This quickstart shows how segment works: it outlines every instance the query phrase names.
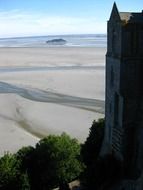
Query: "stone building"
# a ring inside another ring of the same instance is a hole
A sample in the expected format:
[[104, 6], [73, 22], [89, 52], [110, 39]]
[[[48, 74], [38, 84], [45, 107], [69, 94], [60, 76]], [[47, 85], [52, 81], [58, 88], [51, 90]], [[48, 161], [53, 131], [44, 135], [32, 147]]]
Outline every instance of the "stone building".
[[[110, 18], [108, 22], [108, 27], [106, 63], [106, 95], [105, 118], [105, 136], [101, 154], [106, 154], [114, 151], [115, 155], [120, 159], [121, 159], [125, 166], [126, 177], [131, 180], [140, 180], [143, 175], [143, 108], [143, 43], [143, 12], [138, 13], [126, 12], [119, 12], [115, 3], [114, 3]], [[132, 181], [133, 183], [136, 181]]]

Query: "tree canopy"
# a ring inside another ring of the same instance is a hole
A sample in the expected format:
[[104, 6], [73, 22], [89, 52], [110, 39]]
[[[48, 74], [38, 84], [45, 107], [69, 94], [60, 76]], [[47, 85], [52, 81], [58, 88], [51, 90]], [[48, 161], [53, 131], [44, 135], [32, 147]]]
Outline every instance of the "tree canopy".
[[81, 179], [84, 186], [88, 189], [95, 189], [97, 186], [98, 174], [100, 173], [99, 170], [99, 166], [100, 164], [98, 159], [102, 144], [104, 135], [104, 129], [105, 121], [104, 119], [100, 119], [97, 121], [93, 121], [93, 123], [90, 129], [89, 134], [85, 142], [82, 146], [81, 151], [81, 155], [84, 163], [86, 167], [82, 175], [82, 179]]
[[21, 148], [17, 153], [13, 154], [6, 153], [4, 156], [0, 158], [0, 189], [5, 190], [13, 189], [18, 190], [31, 190], [52, 189], [58, 186], [62, 189], [68, 189], [68, 183], [75, 179], [79, 177], [80, 174], [83, 169], [83, 164], [80, 159], [80, 149], [81, 147], [77, 140], [72, 138], [64, 133], [61, 135], [50, 135], [47, 137], [42, 139], [36, 144], [35, 148], [30, 146]]
[[28, 179], [28, 175], [27, 177], [26, 173], [21, 173], [19, 169], [20, 166], [18, 160], [17, 161], [16, 156], [8, 153], [7, 153], [1, 158], [0, 159], [0, 189], [3, 190], [9, 190], [13, 189], [18, 190], [28, 190], [29, 186]]
[[82, 164], [80, 161], [80, 145], [77, 141], [76, 139], [72, 139], [66, 134], [64, 133], [60, 136], [51, 135], [41, 140], [37, 143], [35, 151], [35, 155], [34, 157], [36, 158], [35, 162], [36, 166], [34, 167], [37, 171], [34, 172], [36, 173], [34, 181], [39, 180], [38, 184], [35, 184], [36, 186], [39, 185], [44, 188], [52, 188], [62, 184], [67, 183], [78, 177], [82, 170]]
[[102, 172], [113, 159], [110, 156], [102, 161], [98, 159], [98, 157], [100, 150], [104, 134], [104, 119], [97, 120], [99, 121], [94, 121], [90, 130], [89, 135], [83, 145], [80, 145], [77, 140], [64, 133], [61, 135], [50, 135], [42, 139], [37, 143], [35, 147], [30, 146], [21, 148], [17, 153], [13, 154], [6, 154], [0, 158], [0, 189], [5, 190], [15, 189], [16, 190], [39, 190], [43, 189], [50, 190], [59, 186], [61, 190], [68, 190], [68, 183], [78, 178], [82, 172], [84, 182], [87, 188], [93, 188], [97, 187], [95, 181], [96, 178], [100, 183], [105, 180], [103, 179], [99, 180], [99, 179], [107, 176], [102, 174]]
[[83, 158], [84, 163], [87, 165], [91, 165], [93, 161], [95, 164], [95, 162], [98, 157], [101, 147], [104, 135], [104, 129], [105, 121], [104, 119], [100, 119], [97, 121], [94, 120], [89, 132], [89, 136], [87, 138], [85, 142], [82, 146], [81, 150], [81, 154]]

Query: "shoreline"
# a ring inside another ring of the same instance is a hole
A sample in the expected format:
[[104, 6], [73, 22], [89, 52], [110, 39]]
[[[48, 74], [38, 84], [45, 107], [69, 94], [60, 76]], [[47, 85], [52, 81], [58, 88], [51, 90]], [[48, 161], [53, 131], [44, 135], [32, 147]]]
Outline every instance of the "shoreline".
[[75, 66], [77, 65], [73, 66], [68, 66], [64, 65], [66, 66], [42, 66], [44, 67], [40, 66], [42, 67], [36, 66], [10, 66], [12, 67], [8, 66], [0, 66], [0, 73], [7, 72], [21, 72], [28, 71], [26, 72], [31, 71], [55, 71], [66, 70], [64, 71], [69, 70], [104, 70], [105, 68], [105, 66], [96, 65], [96, 66], [89, 65], [87, 66], [77, 66], [79, 65]]

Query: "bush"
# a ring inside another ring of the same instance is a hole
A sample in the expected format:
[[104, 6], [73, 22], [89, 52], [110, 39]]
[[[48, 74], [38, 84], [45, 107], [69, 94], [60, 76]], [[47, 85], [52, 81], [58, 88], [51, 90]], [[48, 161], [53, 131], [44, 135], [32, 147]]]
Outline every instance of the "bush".
[[60, 136], [51, 135], [41, 140], [36, 144], [36, 148], [30, 147], [24, 147], [20, 149], [15, 155], [9, 154], [4, 155], [0, 160], [0, 189], [5, 190], [13, 189], [18, 190], [27, 190], [32, 189], [30, 190], [52, 189], [60, 185], [60, 189], [68, 189], [68, 183], [77, 178], [80, 174], [83, 169], [83, 165], [80, 160], [80, 145], [76, 139], [73, 139], [64, 133]]
[[90, 129], [89, 135], [86, 140], [81, 149], [81, 155], [84, 163], [86, 167], [82, 175], [81, 180], [84, 186], [88, 189], [96, 188], [98, 179], [98, 175], [99, 161], [98, 162], [100, 150], [102, 145], [104, 134], [104, 130], [105, 120], [103, 119], [99, 119], [98, 121], [94, 121]]
[[56, 188], [54, 187], [60, 186], [61, 189], [68, 189], [68, 182], [70, 182], [79, 176], [83, 168], [83, 165], [80, 160], [80, 145], [76, 139], [72, 139], [66, 134], [64, 133], [60, 136], [50, 135], [47, 137], [41, 140], [36, 144], [36, 148], [35, 149], [31, 147], [25, 147], [18, 151], [16, 155], [16, 156], [20, 163], [21, 168], [20, 166], [22, 172], [27, 172], [31, 189], [34, 190], [47, 189], [45, 190]]
[[18, 173], [17, 167], [17, 163], [15, 157], [12, 155], [7, 153], [7, 154], [4, 155], [0, 160], [0, 189], [11, 189], [11, 187], [15, 187], [13, 188], [16, 189], [18, 188], [14, 186], [16, 185], [14, 185], [17, 179]]
[[89, 136], [87, 138], [85, 142], [82, 146], [81, 150], [81, 154], [83, 159], [83, 161], [85, 164], [86, 165], [90, 165], [97, 160], [101, 147], [103, 139], [104, 133], [104, 127], [105, 121], [104, 119], [100, 119], [97, 121], [93, 121], [93, 123], [90, 129]]
[[98, 121], [94, 121], [91, 128], [90, 127], [90, 132], [88, 137], [84, 144], [83, 144], [81, 149], [81, 153], [83, 160], [84, 163], [86, 167], [82, 175], [82, 176], [81, 180], [85, 189], [108, 189], [111, 185], [112, 187], [113, 183], [120, 179], [122, 176], [123, 170], [123, 166], [121, 161], [117, 159], [116, 154], [115, 156], [114, 152], [103, 157], [100, 157], [99, 155], [101, 148], [103, 140], [104, 134], [104, 127], [105, 123], [104, 119], [99, 119]]

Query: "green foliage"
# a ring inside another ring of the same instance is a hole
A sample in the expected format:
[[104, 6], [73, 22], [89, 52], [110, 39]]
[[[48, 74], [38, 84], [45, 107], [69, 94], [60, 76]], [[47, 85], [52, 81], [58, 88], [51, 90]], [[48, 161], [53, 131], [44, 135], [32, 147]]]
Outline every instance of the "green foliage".
[[[89, 135], [85, 143], [81, 146], [76, 139], [71, 139], [68, 135], [64, 133], [59, 136], [51, 135], [41, 140], [37, 143], [35, 148], [30, 146], [21, 148], [17, 153], [13, 155], [8, 153], [0, 158], [0, 190], [12, 190], [10, 189], [19, 190], [49, 190], [59, 186], [61, 190], [69, 190], [68, 183], [75, 179], [79, 177], [82, 171], [82, 183], [86, 189], [97, 189], [102, 186], [106, 189], [117, 179], [122, 176], [122, 164], [116, 157], [114, 153], [103, 158], [100, 158], [99, 155], [103, 139], [104, 133], [104, 119], [97, 120], [99, 121], [94, 121], [90, 130]], [[84, 163], [80, 162], [82, 157], [83, 162]]]
[[30, 161], [32, 161], [32, 157], [33, 153], [35, 150], [32, 146], [26, 146], [28, 147], [23, 147], [19, 150], [18, 151], [15, 155], [17, 160], [18, 160], [19, 163], [19, 167], [21, 172], [25, 172], [26, 170], [26, 173], [29, 167], [28, 165], [30, 164]]
[[32, 147], [30, 146], [26, 146], [28, 147], [23, 147], [15, 154], [17, 161], [19, 164], [19, 171], [21, 175], [20, 178], [21, 184], [21, 188], [19, 189], [23, 190], [27, 190], [31, 189], [30, 186], [29, 176], [29, 172], [31, 168], [30, 164], [32, 161], [32, 156], [35, 149]]
[[20, 171], [20, 163], [17, 159], [16, 155], [12, 155], [12, 154], [7, 153], [2, 157], [0, 159], [0, 189], [3, 190], [12, 190], [10, 189], [19, 190], [29, 190], [30, 188], [29, 183], [28, 176], [27, 174]]
[[104, 133], [104, 129], [105, 121], [104, 119], [100, 119], [97, 121], [93, 121], [93, 123], [90, 129], [89, 135], [86, 140], [84, 144], [82, 146], [81, 150], [81, 154], [83, 158], [83, 160], [85, 164], [86, 165], [90, 165], [97, 160], [99, 154], [103, 139]]
[[14, 155], [8, 153], [4, 155], [0, 160], [0, 189], [8, 189], [6, 190], [13, 189], [19, 189], [19, 183], [18, 185], [17, 181], [19, 178], [19, 173], [18, 168], [19, 166], [16, 159]]
[[23, 190], [30, 190], [31, 188], [30, 187], [29, 178], [27, 174], [28, 173], [24, 173], [22, 176], [22, 178], [21, 182], [22, 180], [21, 187], [20, 189]]
[[50, 162], [50, 167], [54, 167], [57, 174], [57, 178], [59, 182], [64, 180], [65, 181], [70, 181], [77, 177], [79, 174], [81, 170], [81, 165], [79, 160], [80, 152], [80, 146], [77, 141], [76, 139], [71, 139], [68, 135], [64, 134], [60, 135], [62, 136], [50, 136], [42, 140], [36, 145], [37, 151], [41, 151], [41, 149], [46, 148], [47, 150], [47, 155], [48, 159]]
[[105, 123], [104, 119], [99, 119], [98, 121], [94, 121], [91, 128], [90, 127], [90, 132], [88, 137], [84, 144], [83, 144], [81, 149], [81, 153], [83, 160], [84, 163], [86, 167], [82, 175], [82, 182], [85, 189], [109, 189], [109, 186], [122, 176], [122, 162], [117, 159], [115, 154], [114, 153], [101, 157], [99, 155], [101, 148], [103, 140], [104, 134], [104, 127]]
[[34, 184], [33, 189], [37, 188], [38, 187], [42, 189], [50, 189], [56, 187], [61, 184], [69, 182], [78, 177], [82, 170], [83, 166], [80, 161], [80, 146], [77, 141], [78, 140], [72, 139], [67, 135], [65, 133], [60, 136], [51, 135], [46, 138], [43, 139], [37, 143], [34, 155], [34, 162], [31, 164], [34, 164], [34, 173], [31, 173], [31, 179], [33, 186]]
[[61, 189], [69, 190], [68, 183], [78, 177], [83, 169], [83, 165], [80, 160], [80, 149], [81, 147], [77, 140], [70, 138], [67, 134], [63, 133], [63, 134], [59, 136], [51, 135], [41, 140], [36, 144], [36, 149], [30, 146], [21, 148], [16, 154], [6, 154], [0, 158], [0, 189], [5, 190], [13, 189], [18, 190], [31, 190], [52, 189], [55, 187], [60, 186], [60, 190]]
[[82, 184], [83, 182], [85, 187], [86, 185], [87, 189], [92, 189], [96, 188], [97, 181], [98, 175], [98, 171], [99, 163], [98, 158], [99, 160], [99, 155], [103, 140], [104, 134], [104, 130], [105, 120], [103, 119], [99, 119], [98, 121], [94, 121], [90, 129], [89, 135], [86, 140], [84, 144], [82, 146], [81, 151], [81, 155], [84, 163], [86, 167], [82, 175]]

